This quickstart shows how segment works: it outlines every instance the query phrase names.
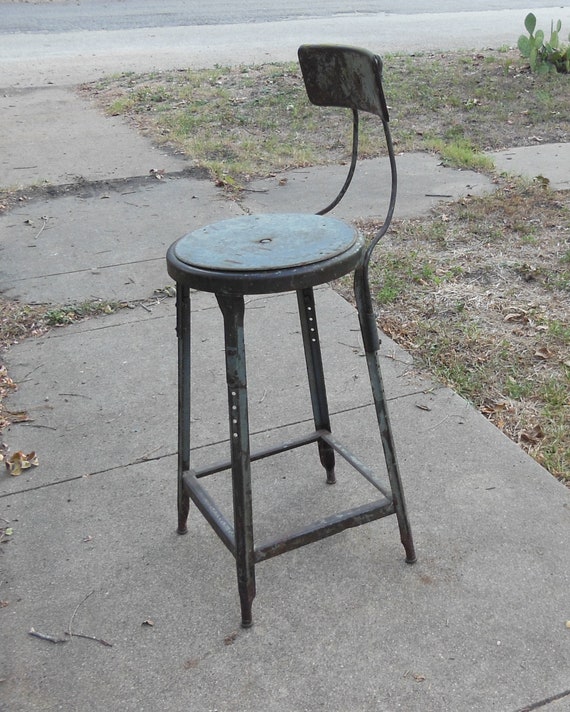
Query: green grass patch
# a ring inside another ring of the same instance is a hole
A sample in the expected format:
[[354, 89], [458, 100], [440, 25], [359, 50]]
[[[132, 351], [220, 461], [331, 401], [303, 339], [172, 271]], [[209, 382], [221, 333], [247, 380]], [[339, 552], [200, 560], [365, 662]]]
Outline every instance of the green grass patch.
[[469, 141], [465, 139], [446, 140], [438, 138], [426, 139], [426, 146], [435, 152], [439, 153], [442, 158], [444, 163], [449, 166], [473, 170], [479, 170], [492, 171], [494, 167], [493, 160], [487, 156], [475, 150]]
[[110, 314], [114, 312], [122, 306], [120, 303], [101, 300], [93, 300], [83, 302], [79, 304], [54, 307], [49, 308], [43, 313], [42, 318], [44, 324], [49, 327], [65, 325], [91, 317], [104, 314]]

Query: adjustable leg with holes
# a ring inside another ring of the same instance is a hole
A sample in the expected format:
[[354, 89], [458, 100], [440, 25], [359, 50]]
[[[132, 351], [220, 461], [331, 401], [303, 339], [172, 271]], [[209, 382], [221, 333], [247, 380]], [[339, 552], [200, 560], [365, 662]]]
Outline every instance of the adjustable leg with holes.
[[251, 607], [255, 594], [255, 571], [252, 508], [251, 473], [246, 369], [246, 361], [243, 328], [244, 324], [244, 296], [225, 296], [217, 294], [217, 298], [224, 320], [226, 370], [230, 432], [230, 442], [236, 566], [243, 628], [252, 625]]
[[[315, 427], [317, 431], [324, 430], [330, 432], [331, 428], [328, 407], [317, 323], [313, 288], [296, 292], [297, 294], [302, 333]], [[328, 484], [336, 483], [335, 472], [335, 460], [334, 449], [323, 440], [319, 440], [318, 444], [321, 463], [325, 469]]]

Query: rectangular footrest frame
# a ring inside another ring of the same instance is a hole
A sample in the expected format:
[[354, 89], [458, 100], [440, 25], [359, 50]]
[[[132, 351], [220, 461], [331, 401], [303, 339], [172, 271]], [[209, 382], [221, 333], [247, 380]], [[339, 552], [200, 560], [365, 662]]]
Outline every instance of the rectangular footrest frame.
[[[326, 442], [371, 484], [382, 493], [383, 497], [370, 503], [353, 508], [328, 516], [278, 538], [267, 540], [254, 548], [254, 559], [256, 563], [335, 534], [339, 532], [396, 513], [392, 497], [388, 492], [375, 478], [372, 472], [328, 431], [319, 430], [302, 437], [251, 453], [250, 461], [255, 461], [318, 441]], [[232, 554], [236, 557], [236, 542], [234, 528], [221, 511], [207, 491], [200, 482], [201, 478], [230, 469], [232, 463], [228, 460], [216, 463], [204, 468], [184, 472], [182, 480], [185, 491]]]

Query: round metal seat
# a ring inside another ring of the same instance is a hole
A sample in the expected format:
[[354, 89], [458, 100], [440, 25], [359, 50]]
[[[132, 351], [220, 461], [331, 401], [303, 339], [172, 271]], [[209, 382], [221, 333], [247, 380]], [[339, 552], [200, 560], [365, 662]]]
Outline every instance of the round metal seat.
[[187, 234], [172, 245], [167, 254], [167, 265], [170, 276], [178, 282], [199, 290], [220, 293], [254, 294], [290, 291], [318, 285], [353, 271], [363, 255], [364, 239], [357, 230], [336, 218], [309, 214], [264, 214], [251, 216], [243, 216], [218, 222]]

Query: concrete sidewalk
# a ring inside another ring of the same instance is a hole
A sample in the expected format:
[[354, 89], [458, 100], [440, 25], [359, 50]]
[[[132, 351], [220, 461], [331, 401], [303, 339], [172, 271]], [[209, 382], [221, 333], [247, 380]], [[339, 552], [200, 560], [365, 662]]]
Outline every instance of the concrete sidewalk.
[[[56, 304], [100, 298], [130, 301], [134, 308], [57, 330], [11, 348], [4, 358], [19, 389], [8, 404], [13, 410], [26, 409], [34, 421], [10, 427], [3, 436], [12, 450], [37, 451], [41, 466], [16, 478], [0, 478], [0, 515], [14, 531], [0, 555], [2, 608], [0, 709], [13, 712], [44, 710], [295, 711], [515, 712], [539, 708], [554, 712], [570, 709], [570, 611], [569, 492], [456, 394], [416, 375], [411, 356], [384, 338], [382, 359], [419, 563], [406, 567], [394, 517], [362, 527], [259, 565], [253, 629], [241, 631], [233, 560], [194, 508], [187, 538], [175, 535], [176, 410], [174, 302], [160, 291], [169, 283], [164, 257], [167, 246], [184, 232], [216, 219], [259, 209], [308, 209], [306, 183], [321, 171], [294, 172], [284, 187], [271, 178], [241, 205], [227, 201], [211, 184], [185, 173], [186, 162], [160, 153], [117, 121], [105, 119], [70, 91], [42, 89], [45, 111], [53, 99], [52, 121], [24, 107], [39, 96], [24, 92], [3, 97], [3, 108], [21, 121], [22, 137], [40, 129], [44, 138], [24, 157], [10, 135], [0, 136], [2, 184], [29, 183], [31, 173], [63, 184], [80, 175], [78, 187], [25, 203], [0, 217], [0, 288], [11, 298]], [[263, 445], [312, 428], [295, 302], [289, 295], [250, 299], [246, 315], [253, 441]], [[254, 467], [256, 532], [262, 537], [365, 500], [370, 492], [342, 467], [335, 488], [327, 487], [314, 451], [305, 448]], [[380, 460], [354, 309], [328, 287], [317, 293], [334, 428], [368, 463]], [[212, 295], [196, 294], [194, 300], [195, 385], [192, 434], [197, 459], [205, 463], [220, 456], [227, 430], [220, 321]], [[429, 156], [401, 156], [399, 215], [421, 214], [437, 199], [493, 189], [483, 176], [441, 168]], [[67, 628], [111, 643], [79, 638], [60, 645], [29, 636], [30, 629], [61, 637]], [[385, 195], [370, 202], [348, 203], [338, 215], [375, 215]], [[65, 153], [53, 150], [50, 131], [62, 134], [57, 101], [66, 102]], [[213, 477], [212, 491], [229, 507], [227, 477]], [[550, 157], [540, 166], [540, 155], [532, 157], [533, 171], [549, 177]], [[151, 168], [167, 168], [163, 182], [148, 176]], [[91, 159], [81, 148], [87, 126], [90, 132]], [[386, 171], [382, 160], [365, 165], [367, 172]]]

